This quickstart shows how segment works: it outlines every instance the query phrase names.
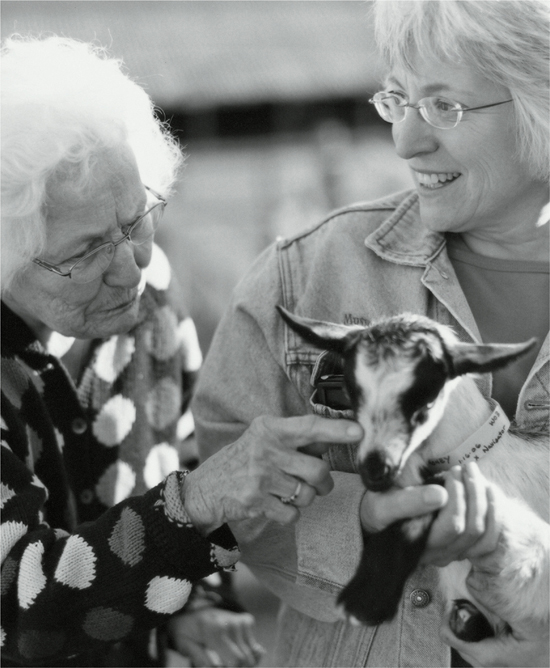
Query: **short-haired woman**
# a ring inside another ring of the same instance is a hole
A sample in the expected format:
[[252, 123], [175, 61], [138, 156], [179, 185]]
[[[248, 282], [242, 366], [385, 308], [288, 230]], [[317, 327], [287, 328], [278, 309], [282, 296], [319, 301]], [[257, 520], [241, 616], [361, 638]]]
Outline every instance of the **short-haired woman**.
[[[376, 33], [389, 73], [371, 102], [391, 127], [397, 153], [410, 167], [415, 190], [342, 209], [313, 229], [269, 248], [237, 289], [231, 308], [220, 326], [200, 380], [194, 406], [200, 444], [205, 454], [217, 451], [268, 406], [277, 408], [280, 415], [315, 413], [343, 418], [341, 407], [322, 400], [318, 381], [338, 367], [333, 359], [285, 329], [275, 309], [276, 303], [309, 318], [334, 322], [369, 322], [405, 311], [425, 315], [453, 327], [464, 341], [518, 342], [536, 335], [540, 345], [520, 363], [479, 381], [485, 402], [498, 400], [518, 433], [549, 437], [548, 273], [549, 131], [549, 4], [537, 1], [430, 0], [406, 1], [379, 0], [375, 5]], [[283, 601], [277, 648], [277, 665], [326, 666], [448, 666], [459, 660], [438, 637], [443, 613], [437, 589], [437, 572], [432, 566], [417, 570], [409, 580], [396, 618], [377, 627], [356, 627], [339, 617], [335, 603], [338, 592], [352, 578], [363, 546], [363, 533], [382, 529], [393, 520], [443, 508], [431, 530], [425, 561], [442, 565], [469, 553], [481, 535], [484, 519], [467, 499], [462, 484], [454, 488], [418, 487], [383, 494], [365, 493], [350, 449], [334, 447], [327, 456], [334, 471], [335, 491], [306, 510], [292, 534], [272, 524], [242, 538], [243, 558]], [[548, 665], [548, 641], [511, 635], [478, 656], [476, 665]], [[234, 378], [233, 390], [220, 394], [218, 378]], [[243, 362], [248, 357], [262, 360], [262, 376]], [[258, 397], [253, 406], [242, 401], [245, 391]], [[475, 646], [467, 656], [476, 657]]]

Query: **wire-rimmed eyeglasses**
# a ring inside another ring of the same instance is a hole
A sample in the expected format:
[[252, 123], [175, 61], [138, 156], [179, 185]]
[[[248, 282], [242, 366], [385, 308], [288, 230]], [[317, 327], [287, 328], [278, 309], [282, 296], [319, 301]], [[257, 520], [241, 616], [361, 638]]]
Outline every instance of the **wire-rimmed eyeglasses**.
[[35, 257], [32, 261], [41, 267], [62, 277], [71, 278], [75, 283], [84, 284], [95, 280], [107, 270], [115, 254], [115, 248], [126, 240], [137, 246], [144, 244], [152, 239], [160, 222], [167, 203], [163, 197], [148, 186], [144, 186], [148, 192], [149, 199], [155, 198], [157, 201], [132, 223], [123, 230], [123, 236], [116, 241], [106, 242], [94, 248], [78, 259], [72, 258], [57, 266]]
[[475, 107], [463, 107], [460, 103], [441, 97], [427, 97], [419, 100], [417, 104], [411, 104], [404, 95], [394, 92], [386, 92], [382, 91], [375, 94], [369, 101], [373, 105], [384, 120], [390, 123], [398, 123], [404, 120], [408, 108], [413, 108], [418, 110], [425, 121], [432, 126], [439, 129], [451, 129], [457, 126], [465, 112], [489, 108], [510, 102], [512, 99]]

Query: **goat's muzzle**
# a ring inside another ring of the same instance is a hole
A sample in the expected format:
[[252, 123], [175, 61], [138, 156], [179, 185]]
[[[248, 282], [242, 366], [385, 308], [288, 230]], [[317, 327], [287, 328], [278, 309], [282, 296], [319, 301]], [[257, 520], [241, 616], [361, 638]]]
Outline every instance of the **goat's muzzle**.
[[376, 451], [368, 454], [365, 460], [359, 463], [359, 470], [363, 483], [368, 490], [376, 492], [381, 492], [386, 491], [392, 487], [397, 473], [397, 467], [391, 463], [381, 451]]

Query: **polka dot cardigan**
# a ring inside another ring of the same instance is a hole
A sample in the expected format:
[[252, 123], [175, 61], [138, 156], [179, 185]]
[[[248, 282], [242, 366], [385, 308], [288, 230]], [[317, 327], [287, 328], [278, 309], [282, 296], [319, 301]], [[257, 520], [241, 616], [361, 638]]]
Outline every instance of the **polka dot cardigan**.
[[145, 636], [186, 604], [194, 582], [218, 570], [231, 568], [239, 555], [233, 535], [225, 525], [204, 539], [190, 524], [178, 492], [185, 476], [178, 470], [177, 429], [192, 430], [192, 418], [186, 410], [193, 381], [201, 360], [193, 323], [174, 307], [175, 290], [167, 260], [156, 246], [141, 301], [139, 323], [131, 332], [94, 342], [92, 353], [76, 387], [59, 359], [45, 350], [22, 321], [2, 303], [2, 459], [1, 506], [2, 612], [0, 637], [3, 665], [102, 665], [100, 659], [114, 643]]

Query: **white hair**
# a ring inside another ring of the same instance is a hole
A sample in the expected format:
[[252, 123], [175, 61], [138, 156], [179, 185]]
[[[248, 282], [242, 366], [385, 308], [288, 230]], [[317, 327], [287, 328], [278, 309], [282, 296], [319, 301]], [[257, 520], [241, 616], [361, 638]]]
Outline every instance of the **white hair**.
[[376, 38], [389, 67], [402, 67], [410, 71], [414, 70], [414, 57], [417, 52], [429, 54], [448, 62], [465, 64], [477, 70], [482, 76], [509, 89], [514, 102], [518, 144], [518, 156], [535, 179], [546, 180], [550, 179], [549, 142], [549, 124], [550, 102], [549, 89], [550, 67], [550, 2], [543, 0], [375, 0], [374, 12]]
[[142, 182], [165, 195], [169, 194], [183, 160], [178, 144], [155, 114], [155, 108], [147, 93], [124, 73], [121, 61], [110, 57], [103, 48], [71, 39], [52, 36], [45, 38], [25, 38], [15, 34], [6, 40], [2, 48], [1, 147], [2, 209], [2, 291], [7, 290], [15, 275], [43, 250], [45, 242], [46, 207], [48, 192], [59, 178], [69, 182], [76, 192], [83, 192], [90, 182], [91, 172], [101, 152], [107, 148], [129, 145], [135, 157]]

